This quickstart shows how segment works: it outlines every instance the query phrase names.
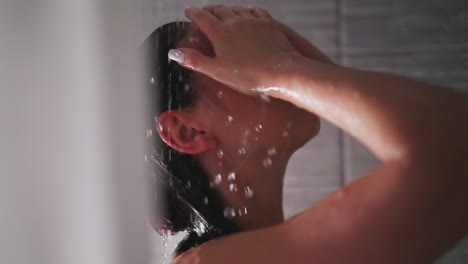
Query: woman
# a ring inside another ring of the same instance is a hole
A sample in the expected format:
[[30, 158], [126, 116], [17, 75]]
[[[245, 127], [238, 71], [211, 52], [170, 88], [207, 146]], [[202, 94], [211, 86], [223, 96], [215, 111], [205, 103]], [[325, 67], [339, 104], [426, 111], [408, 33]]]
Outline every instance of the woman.
[[[240, 185], [253, 186], [255, 199], [242, 200], [238, 192], [228, 192], [221, 183], [216, 189], [228, 206], [247, 205], [248, 214], [231, 220], [241, 230], [251, 230], [218, 239], [212, 243], [206, 243], [178, 257], [176, 263], [430, 263], [468, 231], [468, 102], [467, 96], [432, 85], [383, 73], [356, 70], [331, 64], [318, 55], [314, 48], [276, 22], [264, 10], [216, 6], [203, 9], [187, 9], [186, 14], [208, 38], [213, 47], [213, 54], [191, 47], [183, 47], [170, 51], [170, 57], [188, 69], [198, 72], [200, 83], [211, 78], [225, 85], [204, 85], [196, 105], [189, 111], [169, 111], [159, 116], [160, 135], [167, 144], [180, 152], [192, 154], [214, 182], [219, 171], [229, 174], [234, 168], [238, 168], [236, 175]], [[318, 132], [318, 116], [323, 117], [361, 141], [382, 161], [383, 165], [342, 190], [326, 198], [313, 207], [290, 219], [283, 221], [280, 203], [282, 179], [288, 159], [293, 152]], [[257, 141], [252, 135], [243, 136], [242, 131], [251, 130], [249, 125], [266, 120], [247, 121], [262, 103], [269, 118], [262, 126], [265, 131]], [[216, 121], [221, 120], [220, 113], [231, 115], [239, 124], [224, 130]], [[251, 155], [241, 167], [236, 155], [239, 142]], [[219, 105], [216, 100], [217, 89], [223, 93], [223, 98], [239, 98]], [[287, 141], [278, 140], [279, 134], [287, 136]], [[263, 102], [259, 97], [270, 98], [268, 102]]]
[[[155, 126], [155, 116], [157, 122], [158, 136], [151, 137], [155, 142], [151, 160], [156, 174], [157, 186], [162, 187], [155, 202], [163, 209], [153, 226], [161, 233], [188, 231], [188, 235], [176, 250], [176, 256], [213, 238], [236, 232], [274, 225], [284, 220], [282, 205], [282, 184], [287, 161], [294, 152], [318, 133], [320, 126], [318, 117], [289, 103], [277, 99], [253, 98], [237, 92], [206, 76], [186, 70], [174, 62], [168, 62], [168, 52], [173, 47], [193, 47], [209, 56], [214, 56], [211, 43], [195, 24], [175, 22], [160, 27], [148, 37], [144, 44], [147, 62], [147, 77], [153, 109], [148, 119], [150, 126]], [[304, 51], [312, 58], [328, 63], [332, 61], [312, 46]], [[284, 29], [291, 41], [303, 47], [306, 41], [284, 25], [278, 24]], [[211, 147], [212, 153], [205, 151]]]

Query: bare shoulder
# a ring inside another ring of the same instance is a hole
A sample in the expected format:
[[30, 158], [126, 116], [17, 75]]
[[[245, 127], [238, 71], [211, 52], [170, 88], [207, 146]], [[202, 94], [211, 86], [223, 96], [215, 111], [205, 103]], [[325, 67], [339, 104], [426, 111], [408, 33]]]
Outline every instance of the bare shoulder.
[[204, 244], [174, 259], [173, 264], [217, 264], [221, 263], [226, 264], [248, 264], [269, 263], [273, 264], [288, 263], [310, 263], [308, 262], [300, 262], [300, 258], [294, 256], [295, 249], [288, 240], [287, 231], [284, 225], [279, 225], [273, 227], [252, 231], [239, 233], [221, 238]]
[[[299, 264], [315, 262], [320, 263], [430, 263], [468, 231], [468, 210], [466, 210], [468, 185], [468, 177], [461, 181], [450, 179], [443, 170], [431, 169], [426, 166], [409, 166], [404, 163], [390, 163], [377, 168], [347, 187], [327, 197], [309, 209], [279, 225], [269, 228], [227, 236], [213, 241], [196, 248], [174, 260], [173, 264], [209, 264], [291, 263]], [[462, 173], [467, 174], [467, 167]], [[451, 187], [451, 192], [446, 191]]]
[[195, 248], [175, 258], [174, 259], [171, 263], [172, 264], [191, 264], [200, 263], [199, 258], [198, 256], [197, 258], [197, 251], [201, 250], [200, 249], [200, 247], [196, 248]]

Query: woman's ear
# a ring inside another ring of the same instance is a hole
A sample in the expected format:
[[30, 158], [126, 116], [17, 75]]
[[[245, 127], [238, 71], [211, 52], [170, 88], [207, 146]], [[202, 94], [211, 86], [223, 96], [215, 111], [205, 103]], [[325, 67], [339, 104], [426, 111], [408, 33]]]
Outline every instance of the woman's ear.
[[205, 131], [198, 128], [195, 125], [186, 114], [180, 111], [174, 111], [170, 110], [163, 113], [158, 117], [157, 123], [158, 132], [162, 140], [171, 147], [180, 152], [193, 155], [202, 153], [215, 148], [216, 146], [216, 142], [214, 137]]

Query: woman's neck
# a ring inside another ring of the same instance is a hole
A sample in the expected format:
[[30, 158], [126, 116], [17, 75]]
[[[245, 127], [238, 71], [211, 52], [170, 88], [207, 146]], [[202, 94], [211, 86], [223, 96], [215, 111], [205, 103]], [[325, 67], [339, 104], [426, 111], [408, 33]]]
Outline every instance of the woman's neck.
[[215, 153], [208, 153], [202, 157], [200, 157], [201, 161], [211, 178], [211, 186], [218, 191], [225, 201], [226, 205], [224, 212], [225, 218], [232, 218], [235, 223], [243, 230], [250, 230], [272, 226], [284, 222], [283, 204], [283, 183], [286, 167], [290, 154], [278, 153], [266, 157], [256, 156], [231, 157], [224, 153], [221, 158], [218, 151]]

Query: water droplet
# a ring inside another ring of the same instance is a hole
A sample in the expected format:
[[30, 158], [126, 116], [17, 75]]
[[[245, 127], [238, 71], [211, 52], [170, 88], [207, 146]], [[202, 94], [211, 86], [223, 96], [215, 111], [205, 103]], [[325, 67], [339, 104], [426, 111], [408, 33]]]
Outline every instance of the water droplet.
[[231, 212], [231, 217], [233, 217], [233, 219], [236, 215], [236, 213], [234, 209], [232, 208], [231, 207], [230, 214]]
[[229, 115], [227, 118], [227, 121], [224, 123], [227, 125], [231, 125], [233, 121], [234, 118], [233, 117]]
[[224, 216], [227, 218], [233, 219], [232, 218], [236, 217], [236, 212], [234, 208], [232, 208], [228, 207], [224, 209]]
[[292, 127], [292, 122], [290, 121], [287, 122], [287, 127], [288, 129]]
[[216, 174], [215, 177], [214, 183], [215, 185], [219, 185], [222, 181], [222, 177], [221, 174]]
[[237, 192], [238, 191], [237, 186], [236, 184], [232, 183], [229, 185], [229, 191], [233, 192]]
[[224, 156], [224, 152], [222, 150], [218, 150], [217, 153], [218, 157], [221, 158]]
[[153, 77], [150, 79], [150, 83], [153, 84], [155, 83], [155, 79]]
[[148, 162], [148, 156], [146, 155], [144, 155], [144, 158], [145, 162]]
[[223, 92], [222, 91], [218, 91], [217, 94], [217, 96], [220, 100], [223, 96]]
[[165, 261], [167, 258], [167, 250], [168, 242], [167, 244], [168, 235], [163, 231], [162, 243], [163, 249], [163, 257]]
[[238, 149], [239, 156], [240, 155], [245, 155], [246, 153], [246, 149], [245, 148], [242, 148]]
[[238, 209], [238, 216], [242, 216], [243, 212], [243, 210], [242, 209]]
[[187, 92], [190, 90], [190, 86], [187, 82], [184, 86], [184, 91]]
[[248, 214], [248, 210], [246, 206], [243, 207], [244, 211], [244, 215], [247, 215]]
[[147, 139], [148, 138], [152, 137], [152, 133], [153, 133], [152, 129], [147, 129], [146, 132]]
[[262, 101], [267, 102], [271, 102], [271, 101], [270, 97], [263, 93], [262, 92], [259, 96]]
[[259, 131], [263, 128], [261, 124], [257, 124], [255, 127], [255, 129], [257, 132], [261, 132]]
[[187, 186], [190, 190], [191, 186], [191, 181], [188, 181], [187, 184]]
[[270, 156], [276, 155], [277, 153], [276, 148], [272, 147], [273, 148], [268, 149], [267, 154]]
[[266, 167], [266, 168], [271, 166], [272, 165], [272, 161], [271, 158], [268, 157], [264, 159], [263, 162], [263, 166]]
[[195, 37], [191, 36], [189, 39], [190, 42], [194, 43], [198, 43], [199, 41], [199, 39]]
[[245, 198], [246, 197], [250, 199], [254, 196], [254, 192], [252, 188], [250, 186], [246, 186], [244, 189]]
[[201, 221], [199, 221], [195, 227], [194, 230], [200, 238], [206, 231], [206, 227], [205, 224]]
[[230, 172], [228, 175], [228, 181], [234, 181], [236, 178], [236, 174], [234, 172]]
[[286, 137], [290, 134], [286, 131], [284, 131], [282, 134], [283, 137]]
[[206, 206], [209, 202], [209, 201], [208, 197], [204, 197], [204, 203]]

